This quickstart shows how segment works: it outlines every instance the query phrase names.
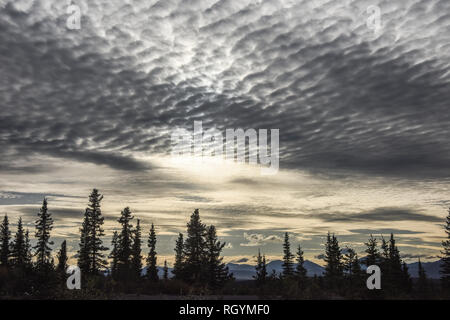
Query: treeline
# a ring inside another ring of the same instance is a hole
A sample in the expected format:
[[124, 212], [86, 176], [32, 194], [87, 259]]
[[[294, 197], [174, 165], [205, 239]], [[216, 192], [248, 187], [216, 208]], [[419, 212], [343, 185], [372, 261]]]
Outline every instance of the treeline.
[[[336, 235], [328, 233], [325, 245], [325, 272], [323, 276], [308, 277], [302, 247], [292, 250], [288, 232], [284, 236], [282, 273], [268, 272], [265, 256], [257, 251], [254, 281], [234, 281], [221, 255], [225, 243], [218, 241], [215, 225], [207, 226], [201, 221], [198, 209], [193, 212], [187, 225], [186, 239], [181, 232], [175, 243], [175, 260], [171, 277], [165, 260], [161, 278], [158, 272], [158, 259], [156, 250], [157, 236], [153, 222], [148, 233], [146, 255], [142, 251], [143, 241], [140, 220], [134, 218], [129, 207], [123, 209], [118, 220], [118, 230], [114, 232], [109, 248], [103, 244], [104, 231], [103, 227], [104, 221], [101, 210], [102, 195], [95, 188], [89, 196], [89, 204], [85, 211], [80, 230], [79, 250], [76, 255], [78, 265], [82, 273], [82, 290], [67, 290], [66, 284], [68, 261], [67, 242], [63, 241], [54, 259], [52, 253], [50, 234], [53, 227], [53, 220], [45, 198], [35, 221], [36, 246], [31, 246], [29, 230], [23, 227], [22, 218], [18, 219], [16, 232], [12, 238], [7, 214], [3, 219], [0, 228], [0, 296], [5, 297], [23, 296], [53, 298], [106, 298], [124, 294], [167, 294], [180, 295], [236, 294], [286, 298], [318, 299], [323, 298], [441, 298], [447, 294], [450, 287], [450, 209], [446, 222], [447, 239], [443, 242], [441, 278], [440, 286], [428, 278], [419, 258], [419, 279], [412, 280], [406, 264], [402, 259], [393, 234], [388, 240], [371, 236], [366, 243], [365, 257], [361, 258], [351, 247], [341, 248]], [[382, 273], [382, 290], [368, 290], [366, 286], [367, 275], [360, 266], [379, 265]]]
[[[287, 297], [308, 298], [326, 297], [367, 298], [383, 298], [406, 297], [423, 298], [430, 297], [431, 290], [434, 285], [427, 277], [426, 273], [419, 259], [418, 267], [419, 271], [419, 277], [414, 285], [407, 266], [402, 260], [393, 233], [388, 241], [381, 236], [381, 248], [378, 247], [378, 240], [371, 235], [366, 243], [365, 258], [360, 258], [353, 248], [347, 247], [341, 249], [337, 237], [333, 234], [328, 233], [325, 248], [324, 260], [326, 264], [323, 277], [308, 277], [304, 263], [303, 250], [299, 244], [295, 254], [292, 253], [288, 233], [284, 233], [282, 273], [276, 274], [273, 269], [271, 274], [268, 273], [265, 256], [258, 252], [255, 279], [258, 287], [268, 294], [278, 285], [280, 291]], [[369, 291], [365, 282], [370, 275], [363, 270], [362, 265], [366, 266], [377, 265], [381, 268], [382, 290]], [[447, 277], [443, 275], [442, 282], [442, 288], [448, 288], [445, 282]]]
[[[156, 245], [157, 241], [154, 223], [152, 222], [147, 242], [148, 254], [144, 258], [142, 250], [142, 232], [139, 218], [134, 226], [134, 218], [129, 207], [123, 209], [117, 221], [121, 229], [114, 232], [110, 249], [103, 244], [105, 234], [103, 229], [104, 219], [101, 209], [102, 196], [96, 188], [89, 196], [89, 204], [85, 211], [80, 231], [79, 249], [76, 254], [77, 263], [83, 277], [82, 286], [90, 292], [100, 295], [106, 293], [139, 291], [144, 287], [145, 291], [158, 294], [162, 286], [158, 272]], [[48, 208], [47, 199], [44, 200], [35, 223], [36, 246], [31, 247], [30, 242], [29, 231], [23, 229], [21, 217], [19, 218], [17, 232], [12, 241], [7, 214], [3, 220], [0, 229], [0, 293], [4, 295], [30, 294], [35, 295], [49, 295], [56, 288], [64, 290], [68, 258], [66, 241], [63, 241], [55, 262], [52, 256], [50, 233], [53, 227], [53, 221]], [[175, 262], [172, 273], [176, 289], [173, 293], [206, 292], [211, 292], [224, 286], [226, 282], [233, 279], [220, 254], [226, 243], [219, 242], [215, 226], [202, 224], [198, 209], [193, 212], [187, 226], [187, 236], [185, 240], [180, 232], [176, 244]], [[169, 280], [168, 261], [164, 261], [162, 279], [166, 286]]]

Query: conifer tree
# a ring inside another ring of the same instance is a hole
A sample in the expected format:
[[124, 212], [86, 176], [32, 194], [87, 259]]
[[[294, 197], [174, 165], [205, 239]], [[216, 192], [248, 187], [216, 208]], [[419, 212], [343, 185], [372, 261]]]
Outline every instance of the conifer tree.
[[121, 231], [118, 237], [117, 252], [117, 269], [118, 277], [123, 280], [128, 280], [131, 276], [131, 269], [132, 247], [132, 233], [133, 233], [131, 221], [133, 218], [131, 211], [128, 206], [121, 211], [121, 215], [118, 221], [122, 227]]
[[103, 246], [103, 242], [101, 238], [104, 234], [103, 226], [104, 222], [104, 218], [101, 212], [101, 202], [103, 197], [97, 189], [93, 189], [89, 197], [89, 204], [85, 211], [83, 222], [80, 231], [80, 248], [78, 252], [78, 265], [82, 272], [95, 275], [99, 274], [100, 270], [106, 268], [107, 262], [103, 253], [109, 249]]
[[50, 232], [53, 227], [53, 220], [50, 213], [48, 211], [47, 200], [48, 199], [44, 198], [42, 206], [38, 214], [38, 218], [35, 223], [36, 232], [35, 236], [37, 239], [37, 245], [33, 248], [37, 250], [35, 254], [37, 258], [36, 265], [38, 269], [46, 268], [50, 267], [52, 261], [50, 244], [51, 245], [54, 243], [50, 241]]
[[351, 248], [346, 247], [346, 252], [343, 257], [343, 264], [344, 270], [350, 277], [354, 275], [359, 275], [361, 271], [358, 256], [355, 251]]
[[5, 215], [3, 220], [0, 226], [0, 265], [3, 266], [8, 267], [9, 265], [10, 247], [10, 243], [11, 233], [9, 229], [9, 221], [7, 215]]
[[118, 235], [117, 231], [114, 231], [111, 244], [111, 248], [112, 248], [109, 256], [107, 257], [112, 260], [111, 261], [110, 274], [115, 280], [117, 277], [117, 271], [118, 251]]
[[183, 234], [179, 233], [179, 235], [176, 241], [175, 250], [174, 248], [175, 254], [175, 261], [172, 272], [174, 276], [175, 279], [183, 279], [184, 254], [184, 247]]
[[142, 265], [141, 244], [141, 232], [140, 221], [138, 218], [136, 228], [134, 231], [134, 234], [131, 257], [132, 256], [131, 260], [131, 264], [132, 274], [135, 279], [139, 279], [141, 275]]
[[78, 260], [77, 264], [83, 274], [88, 274], [91, 270], [91, 260], [89, 254], [90, 232], [90, 212], [89, 208], [86, 208], [81, 228], [80, 229], [80, 240], [78, 254]]
[[367, 267], [373, 265], [377, 265], [380, 261], [380, 255], [378, 251], [376, 237], [375, 239], [371, 233], [369, 240], [365, 244], [367, 247], [365, 251], [367, 254], [364, 261]]
[[390, 273], [389, 253], [389, 247], [388, 243], [382, 235], [382, 239], [381, 248], [382, 251], [380, 255], [380, 264], [381, 272], [383, 276], [384, 283], [390, 282], [390, 277], [391, 271]]
[[168, 271], [167, 260], [164, 260], [163, 274], [163, 278], [166, 282], [168, 279]]
[[442, 263], [440, 268], [441, 280], [442, 288], [447, 291], [450, 291], [450, 210], [449, 208], [448, 215], [446, 218], [446, 223], [444, 227], [445, 229], [446, 236], [446, 240], [442, 242], [443, 249], [441, 252]]
[[325, 260], [326, 264], [325, 271], [325, 277], [330, 285], [333, 286], [337, 285], [339, 281], [343, 275], [342, 254], [339, 245], [338, 241], [334, 234], [332, 236], [328, 232], [327, 239], [325, 250]]
[[15, 235], [15, 238], [12, 245], [11, 256], [11, 262], [14, 267], [22, 269], [26, 267], [27, 261], [27, 252], [25, 234], [23, 227], [22, 218], [20, 217], [18, 221], [17, 227], [17, 231]]
[[157, 242], [154, 224], [152, 223], [149, 235], [148, 243], [149, 251], [148, 256], [146, 261], [147, 263], [147, 278], [152, 281], [156, 281], [159, 279], [158, 276], [157, 261], [156, 242]]
[[289, 235], [286, 231], [284, 238], [283, 249], [284, 256], [283, 257], [283, 262], [282, 267], [283, 271], [282, 273], [284, 277], [292, 276], [294, 273], [294, 266], [293, 262], [294, 256], [291, 252], [290, 249]]
[[26, 251], [25, 258], [26, 256], [25, 262], [24, 264], [26, 269], [31, 269], [32, 267], [32, 251], [31, 253], [32, 248], [29, 235], [29, 230], [27, 229], [25, 233], [25, 253]]
[[61, 245], [60, 251], [57, 253], [58, 262], [56, 270], [61, 274], [65, 274], [66, 271], [68, 266], [67, 263], [68, 259], [67, 252], [67, 245], [66, 240], [64, 240]]
[[184, 279], [189, 282], [195, 282], [200, 281], [202, 277], [203, 265], [205, 254], [205, 243], [206, 227], [201, 221], [199, 214], [199, 210], [196, 208], [194, 212], [191, 216], [190, 220], [187, 225], [187, 237], [184, 243], [184, 255], [185, 259], [184, 266]]
[[98, 274], [102, 268], [106, 268], [108, 262], [105, 260], [105, 256], [102, 252], [106, 251], [109, 249], [103, 246], [103, 242], [101, 238], [104, 236], [103, 223], [104, 225], [104, 218], [101, 212], [101, 203], [103, 196], [99, 193], [97, 189], [93, 189], [93, 190], [89, 198], [89, 219], [90, 217], [89, 226], [89, 243], [88, 247], [90, 262], [90, 272], [93, 274]]
[[229, 279], [228, 268], [223, 261], [223, 257], [220, 256], [222, 250], [226, 243], [222, 243], [217, 239], [216, 229], [212, 224], [207, 230], [205, 245], [205, 250], [206, 278], [208, 283], [211, 288], [217, 288], [223, 285], [225, 281]]
[[399, 251], [393, 234], [391, 233], [389, 244], [389, 255], [388, 266], [389, 274], [388, 281], [390, 281], [394, 287], [400, 288], [405, 285], [405, 273], [403, 272], [402, 263]]
[[265, 282], [267, 278], [267, 272], [266, 268], [265, 257], [263, 256], [261, 256], [260, 250], [258, 250], [257, 261], [257, 263], [255, 267], [256, 273], [256, 275], [252, 277], [256, 280], [258, 286], [263, 285]]
[[298, 245], [297, 252], [297, 263], [295, 273], [299, 280], [305, 280], [307, 277], [307, 271], [305, 267], [304, 266], [304, 253], [302, 250], [300, 245]]

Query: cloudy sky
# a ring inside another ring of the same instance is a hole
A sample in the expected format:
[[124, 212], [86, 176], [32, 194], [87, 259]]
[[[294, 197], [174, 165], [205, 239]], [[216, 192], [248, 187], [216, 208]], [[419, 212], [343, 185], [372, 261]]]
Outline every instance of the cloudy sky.
[[[56, 247], [66, 238], [72, 251], [77, 251], [78, 231], [90, 189], [96, 187], [104, 194], [103, 209], [108, 244], [120, 210], [127, 205], [143, 222], [146, 235], [151, 221], [157, 226], [159, 259], [172, 257], [175, 235], [185, 230], [185, 223], [194, 209], [198, 207], [205, 223], [217, 225], [221, 238], [228, 243], [224, 253], [229, 261], [252, 257], [260, 247], [271, 259], [281, 255], [281, 235], [288, 230], [294, 244], [302, 243], [307, 259], [318, 262], [327, 231], [335, 232], [343, 246], [353, 246], [360, 253], [369, 234], [397, 234], [401, 252], [411, 259], [436, 260], [444, 234], [442, 228], [450, 201], [450, 2], [446, 0], [77, 0], [69, 1], [51, 0], [0, 0], [0, 214], [8, 213], [14, 225], [20, 215], [31, 229], [43, 196], [47, 196], [56, 223], [52, 234]], [[230, 128], [279, 129], [279, 172], [273, 176], [260, 175], [260, 166], [207, 159], [171, 157], [171, 133], [180, 128], [192, 131], [194, 121], [202, 121], [204, 129], [214, 128], [222, 132]], [[80, 29], [70, 29], [77, 17], [75, 7], [81, 11]]]

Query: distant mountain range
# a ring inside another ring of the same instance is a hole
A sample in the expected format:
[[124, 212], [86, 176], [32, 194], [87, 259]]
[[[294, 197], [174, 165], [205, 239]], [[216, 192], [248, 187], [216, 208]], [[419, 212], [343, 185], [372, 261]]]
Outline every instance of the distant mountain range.
[[[247, 264], [227, 263], [230, 272], [232, 272], [236, 280], [252, 280], [256, 273], [254, 265]], [[439, 271], [442, 260], [431, 262], [421, 262], [424, 268], [428, 277], [434, 279], [439, 279], [440, 277]], [[308, 260], [304, 262], [308, 277], [319, 276], [324, 273], [324, 267]], [[282, 260], [274, 260], [267, 264], [267, 271], [270, 276], [274, 269], [277, 274], [282, 272]], [[418, 278], [418, 262], [415, 262], [408, 265], [409, 271], [413, 278]], [[158, 274], [161, 278], [163, 274], [163, 268], [158, 266]], [[172, 268], [168, 268], [169, 272], [169, 277], [173, 277]], [[146, 268], [143, 268], [142, 274], [146, 274]], [[361, 268], [365, 269], [364, 264]]]
[[[229, 263], [228, 265], [229, 271], [233, 273], [234, 277], [238, 280], [251, 280], [256, 273], [254, 265]], [[312, 277], [315, 275], [319, 276], [323, 274], [325, 268], [315, 263], [307, 260], [303, 263], [307, 271], [307, 276]], [[275, 260], [268, 263], [266, 267], [267, 272], [270, 276], [274, 269], [278, 275], [282, 270], [282, 260]]]

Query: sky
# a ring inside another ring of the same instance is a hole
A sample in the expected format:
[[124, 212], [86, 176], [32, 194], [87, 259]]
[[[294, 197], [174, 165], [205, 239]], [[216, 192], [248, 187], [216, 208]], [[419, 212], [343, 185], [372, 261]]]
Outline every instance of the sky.
[[[216, 225], [221, 240], [227, 243], [223, 253], [227, 261], [251, 261], [259, 248], [270, 260], [281, 257], [283, 232], [289, 232], [293, 247], [301, 243], [307, 259], [323, 264], [321, 257], [327, 232], [336, 233], [342, 247], [351, 246], [362, 256], [368, 235], [396, 235], [401, 253], [407, 262], [437, 260], [444, 235], [443, 226], [450, 202], [450, 1], [444, 0], [75, 0], [0, 0], [0, 214], [10, 216], [13, 232], [19, 215], [31, 231], [43, 198], [47, 197], [55, 223], [52, 235], [55, 251], [65, 238], [73, 256], [78, 248], [78, 231], [91, 189], [98, 188], [105, 197], [102, 204], [106, 234], [104, 241], [108, 246], [113, 231], [119, 228], [117, 220], [122, 209], [128, 205], [144, 227], [145, 244], [151, 222], [157, 227], [159, 260], [173, 261], [173, 248], [178, 232], [184, 232], [190, 215], [197, 207], [204, 223]], [[201, 121], [205, 129], [279, 129], [279, 170], [274, 175], [261, 175], [262, 164], [237, 163], [213, 157], [173, 157], [171, 135], [176, 129], [194, 130], [194, 121]]]

